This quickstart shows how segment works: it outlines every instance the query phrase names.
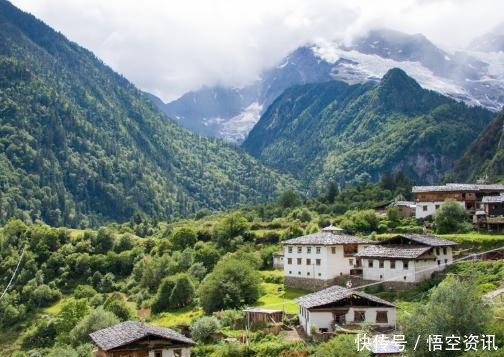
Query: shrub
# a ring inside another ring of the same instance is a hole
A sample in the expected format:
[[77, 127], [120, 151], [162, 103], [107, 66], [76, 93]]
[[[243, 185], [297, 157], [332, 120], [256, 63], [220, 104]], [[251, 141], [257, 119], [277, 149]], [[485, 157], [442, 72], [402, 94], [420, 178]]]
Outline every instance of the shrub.
[[30, 298], [32, 305], [39, 307], [43, 307], [48, 306], [57, 301], [61, 298], [61, 293], [56, 289], [52, 289], [47, 285], [43, 284], [35, 288], [32, 292]]
[[201, 342], [209, 342], [210, 338], [220, 327], [219, 321], [214, 317], [204, 316], [196, 320], [195, 320], [191, 326], [191, 335], [194, 340]]
[[217, 265], [212, 273], [208, 274], [201, 284], [199, 291], [200, 303], [203, 309], [207, 313], [211, 313], [222, 309], [237, 308], [247, 304], [252, 304], [256, 302], [260, 295], [260, 278], [258, 272], [246, 261], [232, 258], [223, 260]]
[[133, 315], [131, 311], [124, 300], [123, 299], [119, 300], [115, 299], [106, 304], [105, 302], [104, 309], [106, 311], [112, 312], [120, 321], [126, 321], [130, 319], [131, 319], [132, 315]]
[[78, 299], [83, 298], [90, 298], [94, 297], [97, 293], [97, 292], [92, 286], [88, 285], [78, 285], [74, 290], [74, 297]]
[[116, 315], [111, 312], [99, 308], [93, 311], [88, 315], [83, 318], [70, 332], [70, 338], [74, 346], [76, 346], [85, 343], [90, 342], [89, 334], [98, 330], [112, 326], [120, 322]]

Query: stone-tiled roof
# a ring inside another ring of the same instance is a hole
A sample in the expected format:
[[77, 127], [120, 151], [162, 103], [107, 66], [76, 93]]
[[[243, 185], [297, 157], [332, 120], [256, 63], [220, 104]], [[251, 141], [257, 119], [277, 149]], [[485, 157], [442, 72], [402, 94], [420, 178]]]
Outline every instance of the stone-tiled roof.
[[322, 231], [325, 232], [343, 232], [344, 230], [342, 228], [334, 226], [332, 224], [328, 226], [323, 228]]
[[482, 202], [485, 203], [503, 203], [504, 201], [504, 195], [502, 194], [498, 196], [485, 196], [482, 198]]
[[410, 259], [414, 259], [420, 256], [429, 251], [432, 248], [428, 246], [416, 246], [394, 245], [373, 245], [375, 246], [370, 246], [359, 252], [355, 254], [356, 257], [385, 258]]
[[282, 244], [291, 245], [325, 245], [348, 244], [373, 244], [373, 242], [354, 236], [342, 234], [326, 232], [319, 232], [283, 241]]
[[161, 327], [147, 325], [139, 322], [127, 321], [89, 334], [92, 339], [102, 350], [107, 351], [130, 343], [150, 335], [168, 339], [182, 344], [195, 345], [194, 341], [170, 329]]
[[390, 238], [379, 243], [382, 244], [388, 241], [398, 237], [402, 237], [412, 241], [418, 243], [430, 246], [450, 246], [457, 245], [457, 243], [452, 241], [429, 234], [400, 234]]
[[450, 183], [443, 186], [415, 186], [411, 189], [413, 193], [434, 192], [441, 192], [474, 191], [490, 191], [495, 190], [499, 191], [500, 190], [504, 191], [504, 185], [500, 184], [460, 184]]
[[395, 307], [395, 305], [385, 300], [379, 298], [375, 296], [359, 291], [345, 288], [338, 286], [333, 286], [326, 289], [310, 294], [304, 296], [296, 299], [299, 305], [308, 309], [329, 304], [348, 298], [352, 296], [356, 296], [381, 304], [392, 307]]

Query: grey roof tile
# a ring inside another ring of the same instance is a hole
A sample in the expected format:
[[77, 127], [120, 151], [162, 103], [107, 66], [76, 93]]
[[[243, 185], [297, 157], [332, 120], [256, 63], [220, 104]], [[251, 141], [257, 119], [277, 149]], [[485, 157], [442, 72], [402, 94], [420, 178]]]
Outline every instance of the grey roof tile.
[[385, 300], [381, 299], [377, 297], [357, 290], [349, 289], [338, 286], [333, 286], [326, 289], [310, 294], [306, 295], [295, 300], [303, 307], [310, 309], [311, 308], [325, 305], [336, 302], [355, 295], [386, 306], [395, 307], [395, 305]]
[[413, 193], [431, 192], [445, 192], [468, 191], [484, 191], [491, 190], [504, 191], [504, 185], [500, 184], [460, 184], [451, 183], [441, 186], [415, 186], [411, 189]]
[[415, 246], [393, 245], [373, 245], [375, 246], [370, 246], [359, 252], [354, 255], [357, 257], [380, 258], [414, 259], [431, 250], [431, 246]]
[[184, 344], [195, 345], [194, 341], [173, 330], [166, 328], [148, 325], [139, 322], [131, 321], [127, 321], [89, 334], [92, 339], [102, 350], [107, 351], [122, 346], [150, 335], [158, 336]]
[[292, 245], [296, 244], [301, 245], [324, 245], [347, 244], [373, 244], [373, 242], [354, 236], [344, 234], [325, 232], [319, 232], [283, 241], [282, 244]]
[[410, 240], [414, 242], [430, 246], [450, 246], [457, 245], [457, 243], [431, 234], [400, 234], [380, 242], [380, 244], [384, 244], [388, 241], [398, 237], [402, 237]]

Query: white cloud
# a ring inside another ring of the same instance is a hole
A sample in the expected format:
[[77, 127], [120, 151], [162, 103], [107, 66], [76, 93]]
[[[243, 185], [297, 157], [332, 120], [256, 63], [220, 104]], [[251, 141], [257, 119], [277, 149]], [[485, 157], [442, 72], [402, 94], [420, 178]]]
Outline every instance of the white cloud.
[[176, 0], [161, 1], [149, 0], [13, 0], [14, 4], [40, 18], [72, 40], [91, 50], [105, 62], [143, 89], [158, 95], [165, 100], [173, 99], [187, 91], [206, 85], [220, 84], [241, 86], [254, 80], [263, 69], [276, 63], [289, 52], [298, 46], [317, 39], [350, 39], [372, 27], [389, 27], [411, 33], [421, 32], [438, 44], [453, 47], [465, 46], [472, 39], [488, 30], [503, 20], [504, 4], [501, 0], [381, 0], [303, 0]]

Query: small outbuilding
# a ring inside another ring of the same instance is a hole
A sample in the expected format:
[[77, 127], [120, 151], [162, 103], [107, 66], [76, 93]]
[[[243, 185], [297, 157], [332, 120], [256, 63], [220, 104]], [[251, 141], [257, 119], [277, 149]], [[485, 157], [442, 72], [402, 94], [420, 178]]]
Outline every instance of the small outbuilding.
[[116, 325], [94, 332], [89, 335], [97, 346], [96, 357], [190, 357], [190, 348], [197, 343], [177, 332], [167, 328], [147, 325], [141, 322], [127, 321]]
[[250, 309], [246, 309], [244, 310], [246, 317], [247, 324], [250, 325], [256, 324], [281, 323], [283, 320], [283, 310], [269, 310], [258, 308], [252, 308]]

